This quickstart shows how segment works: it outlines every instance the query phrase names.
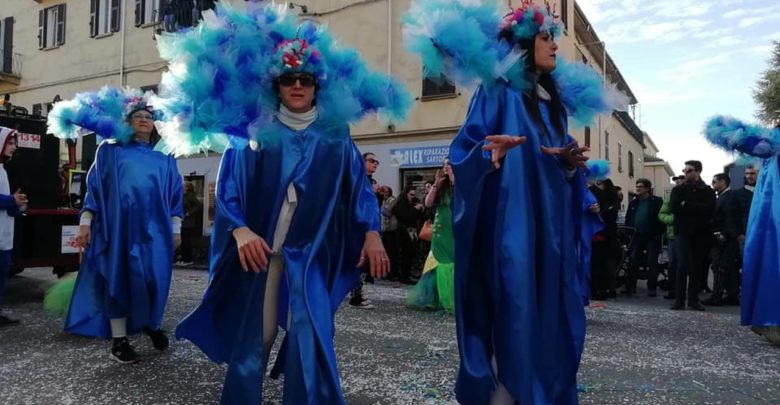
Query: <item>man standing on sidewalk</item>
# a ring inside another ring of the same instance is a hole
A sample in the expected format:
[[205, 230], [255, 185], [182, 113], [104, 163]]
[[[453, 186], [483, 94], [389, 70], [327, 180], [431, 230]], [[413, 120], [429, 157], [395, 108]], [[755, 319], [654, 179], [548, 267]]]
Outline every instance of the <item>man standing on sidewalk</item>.
[[[714, 214], [714, 231], [715, 241], [712, 251], [712, 266], [714, 277], [713, 291], [710, 297], [701, 303], [710, 306], [717, 306], [725, 304], [734, 305], [739, 305], [739, 245], [737, 239], [740, 232], [737, 223], [740, 217], [737, 195], [730, 188], [730, 178], [726, 173], [714, 175], [712, 186], [717, 194], [716, 206]], [[723, 295], [725, 290], [726, 296], [725, 301]]]
[[[353, 291], [352, 291], [349, 302], [350, 305], [356, 308], [367, 309], [374, 309], [374, 307], [370, 301], [364, 297], [363, 287], [366, 281], [373, 283], [373, 278], [363, 270], [359, 283]], [[365, 161], [367, 174], [373, 190], [375, 194], [378, 192], [379, 188], [378, 182], [373, 177], [373, 176], [378, 168], [379, 162], [374, 154], [370, 152], [367, 152], [362, 155]], [[380, 223], [381, 221], [381, 213], [380, 215]], [[379, 203], [381, 208], [381, 203]]]
[[663, 203], [662, 198], [652, 195], [652, 183], [647, 179], [641, 178], [636, 181], [636, 196], [629, 204], [626, 216], [626, 226], [635, 228], [635, 234], [630, 251], [630, 264], [626, 287], [623, 293], [630, 296], [635, 294], [638, 275], [640, 264], [649, 268], [647, 281], [648, 297], [655, 297], [657, 293], [657, 280], [659, 272], [658, 258], [661, 245], [661, 236], [664, 230], [664, 224], [660, 221], [658, 216]]
[[698, 294], [701, 290], [700, 280], [711, 235], [711, 221], [715, 206], [715, 192], [701, 180], [702, 165], [700, 161], [691, 160], [686, 162], [684, 172], [685, 180], [683, 184], [674, 188], [670, 198], [671, 209], [674, 216], [675, 235], [679, 256], [676, 284], [675, 304], [670, 308], [674, 310], [683, 310], [687, 296], [688, 308], [699, 311], [706, 310], [699, 301]]

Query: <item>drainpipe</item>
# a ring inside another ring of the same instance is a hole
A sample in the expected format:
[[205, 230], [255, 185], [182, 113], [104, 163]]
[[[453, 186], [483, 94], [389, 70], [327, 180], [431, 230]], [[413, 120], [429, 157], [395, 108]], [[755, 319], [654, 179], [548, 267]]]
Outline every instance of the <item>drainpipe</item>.
[[127, 28], [125, 23], [126, 17], [125, 13], [126, 9], [126, 0], [121, 0], [120, 13], [120, 19], [121, 23], [120, 28], [121, 33], [120, 34], [121, 39], [120, 52], [119, 80], [119, 87], [124, 87], [125, 83], [124, 70], [125, 46], [125, 42], [126, 32]]
[[393, 19], [392, 16], [393, 8], [393, 4], [392, 0], [388, 0], [388, 15], [387, 19], [388, 35], [388, 44], [387, 59], [388, 57], [387, 64], [387, 74], [392, 76], [392, 47], [393, 43], [392, 38], [393, 34], [392, 29], [392, 23]]

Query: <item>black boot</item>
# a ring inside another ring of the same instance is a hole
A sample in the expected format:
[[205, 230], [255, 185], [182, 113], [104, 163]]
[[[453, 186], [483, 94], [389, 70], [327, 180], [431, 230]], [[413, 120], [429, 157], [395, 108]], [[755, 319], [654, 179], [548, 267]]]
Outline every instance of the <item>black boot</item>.
[[152, 342], [154, 348], [161, 351], [166, 350], [169, 346], [169, 340], [164, 331], [160, 329], [156, 330], [152, 330], [148, 328], [144, 328], [144, 333], [148, 335]]
[[125, 364], [135, 363], [139, 360], [139, 356], [134, 350], [129, 343], [127, 337], [123, 337], [121, 338], [114, 338], [112, 346], [110, 353], [110, 358], [120, 363]]

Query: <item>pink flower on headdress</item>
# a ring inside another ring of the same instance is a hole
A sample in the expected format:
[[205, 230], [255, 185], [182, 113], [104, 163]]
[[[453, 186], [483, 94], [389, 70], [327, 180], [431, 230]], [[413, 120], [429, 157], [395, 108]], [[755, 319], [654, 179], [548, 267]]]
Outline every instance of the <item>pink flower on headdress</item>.
[[536, 23], [536, 24], [540, 26], [544, 24], [544, 22], [545, 18], [543, 14], [537, 10], [535, 10], [534, 13], [534, 19]]

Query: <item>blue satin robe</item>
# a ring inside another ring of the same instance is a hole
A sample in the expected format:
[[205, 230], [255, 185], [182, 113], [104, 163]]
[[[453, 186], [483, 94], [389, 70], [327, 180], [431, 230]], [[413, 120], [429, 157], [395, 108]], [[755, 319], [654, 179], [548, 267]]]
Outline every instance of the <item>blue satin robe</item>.
[[335, 312], [348, 292], [358, 283], [359, 271], [356, 267], [367, 231], [379, 230], [379, 208], [366, 173], [364, 160], [351, 138], [347, 126], [332, 127], [319, 120], [304, 130], [295, 131], [276, 121], [259, 141], [259, 148], [228, 149], [222, 159], [217, 186], [216, 214], [212, 242], [209, 285], [200, 306], [180, 322], [175, 336], [193, 341], [214, 362], [229, 364], [222, 396], [222, 404], [260, 404], [262, 395], [263, 333], [263, 305], [267, 273], [242, 272], [232, 231], [245, 225], [268, 242], [272, 241], [279, 213], [290, 183], [296, 188], [298, 202], [281, 252], [284, 256], [285, 270], [279, 293], [279, 326], [286, 328], [289, 305], [291, 321], [280, 350], [272, 376], [284, 371], [284, 404], [344, 404], [333, 345]]
[[741, 325], [759, 327], [780, 326], [780, 157], [776, 156], [769, 159], [761, 170], [754, 192], [747, 229], [743, 258], [741, 311]]
[[155, 330], [160, 328], [171, 280], [173, 251], [172, 216], [183, 217], [182, 202], [182, 182], [174, 157], [155, 151], [150, 144], [131, 142], [124, 145], [105, 140], [98, 147], [95, 160], [87, 176], [87, 191], [83, 209], [92, 212], [94, 216], [91, 225], [91, 241], [84, 253], [64, 329], [74, 334], [104, 338], [111, 338], [109, 318], [127, 318], [127, 334], [139, 333], [144, 326]]
[[[521, 93], [497, 83], [492, 89], [480, 87], [473, 97], [466, 121], [452, 144], [450, 157], [458, 185], [455, 189], [453, 209], [456, 258], [456, 322], [461, 362], [456, 385], [457, 400], [466, 405], [487, 404], [499, 380], [521, 404], [577, 404], [576, 375], [583, 349], [586, 326], [582, 292], [589, 264], [588, 249], [582, 244], [585, 226], [598, 229], [597, 218], [585, 211], [586, 186], [583, 172], [580, 168], [568, 179], [564, 165], [556, 157], [542, 154], [540, 146], [562, 146], [574, 139], [560, 135], [551, 123], [546, 102], [539, 102], [548, 136], [533, 122]], [[493, 169], [488, 152], [482, 151], [485, 136], [493, 134], [527, 135], [529, 141], [508, 151], [499, 171]], [[497, 362], [498, 376], [494, 375], [491, 365], [493, 355]], [[561, 116], [562, 124], [566, 129], [565, 118]]]

